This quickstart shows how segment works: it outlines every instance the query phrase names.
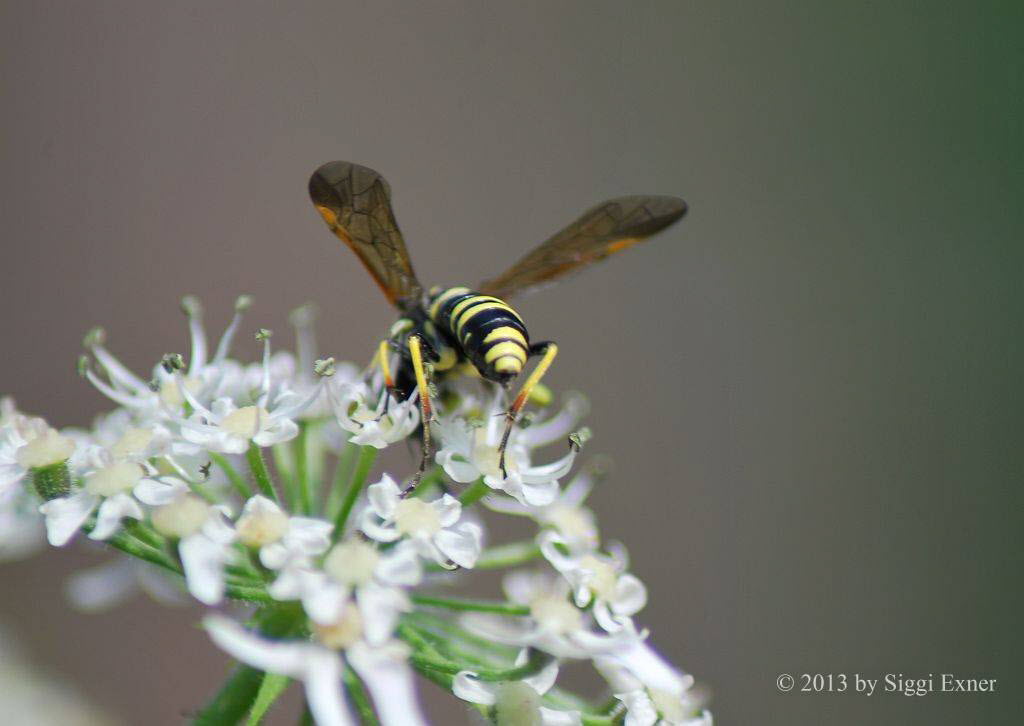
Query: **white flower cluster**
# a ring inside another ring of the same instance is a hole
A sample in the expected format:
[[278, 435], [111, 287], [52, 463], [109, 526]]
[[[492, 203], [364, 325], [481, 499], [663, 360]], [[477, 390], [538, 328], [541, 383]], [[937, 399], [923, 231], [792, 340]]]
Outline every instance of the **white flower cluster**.
[[[197, 301], [184, 300], [191, 333], [191, 355], [165, 355], [147, 380], [131, 372], [107, 349], [101, 332], [87, 335], [82, 375], [119, 406], [88, 430], [54, 430], [45, 421], [19, 413], [8, 398], [0, 406], [0, 557], [24, 554], [40, 540], [40, 513], [50, 545], [65, 546], [80, 532], [136, 558], [134, 564], [83, 573], [70, 588], [82, 605], [99, 608], [135, 582], [164, 599], [174, 599], [174, 583], [209, 607], [231, 601], [250, 626], [225, 614], [209, 615], [204, 623], [214, 641], [242, 664], [303, 682], [308, 710], [319, 725], [354, 724], [374, 717], [387, 726], [426, 724], [414, 689], [416, 672], [447, 689], [498, 724], [711, 724], [711, 718], [691, 692], [692, 679], [669, 665], [647, 644], [648, 634], [633, 621], [648, 599], [644, 585], [630, 572], [623, 547], [601, 544], [594, 515], [583, 505], [595, 478], [587, 468], [562, 487], [579, 453], [579, 438], [572, 435], [587, 407], [580, 396], [569, 397], [561, 410], [512, 429], [505, 476], [498, 465], [504, 391], [494, 394], [480, 381], [455, 382], [428, 424], [439, 442], [435, 463], [412, 494], [386, 472], [367, 487], [378, 450], [416, 437], [421, 425], [416, 395], [403, 402], [389, 396], [376, 369], [315, 360], [310, 310], [294, 314], [298, 355], [271, 352], [269, 331], [259, 331], [262, 361], [246, 366], [228, 356], [249, 300], [241, 297], [230, 324], [211, 355]], [[588, 660], [607, 681], [612, 699], [598, 706], [556, 686], [560, 661]], [[536, 524], [535, 537], [484, 549], [486, 514], [484, 510], [528, 518]], [[505, 599], [482, 601], [449, 595], [473, 570], [505, 568]], [[228, 681], [221, 701], [255, 708], [256, 693], [239, 694], [245, 684]], [[547, 463], [534, 462], [539, 449], [569, 441], [566, 454]]]

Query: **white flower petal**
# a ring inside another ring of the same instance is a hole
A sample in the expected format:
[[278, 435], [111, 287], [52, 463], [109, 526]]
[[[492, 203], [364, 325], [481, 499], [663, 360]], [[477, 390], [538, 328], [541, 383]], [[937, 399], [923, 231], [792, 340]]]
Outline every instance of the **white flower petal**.
[[380, 481], [368, 487], [367, 493], [370, 504], [374, 512], [382, 519], [389, 520], [394, 516], [395, 509], [400, 499], [400, 491], [394, 480], [385, 473]]
[[475, 564], [481, 550], [482, 536], [482, 528], [474, 522], [463, 522], [453, 527], [442, 530], [434, 536], [434, 541], [440, 551], [449, 559], [461, 567], [472, 568]]
[[128, 494], [120, 493], [106, 499], [100, 504], [95, 526], [88, 536], [95, 540], [107, 540], [120, 529], [122, 518], [129, 517], [140, 521], [145, 516], [138, 502]]
[[127, 558], [119, 558], [109, 563], [81, 570], [73, 574], [66, 584], [67, 594], [73, 605], [80, 610], [90, 612], [99, 612], [122, 602], [132, 593], [136, 591], [135, 561]]
[[419, 557], [414, 546], [410, 546], [406, 543], [399, 543], [392, 550], [382, 556], [375, 570], [375, 576], [381, 581], [388, 584], [410, 586], [417, 585], [422, 580], [423, 572]]
[[157, 479], [144, 478], [134, 487], [133, 492], [136, 498], [149, 506], [161, 506], [169, 503], [188, 490], [187, 483], [175, 477], [168, 476]]
[[428, 721], [421, 712], [415, 689], [413, 674], [405, 659], [405, 653], [396, 649], [372, 649], [358, 642], [347, 651], [348, 660], [365, 684], [371, 695], [380, 719], [382, 726], [428, 726]]
[[[532, 676], [524, 677], [521, 681], [530, 686], [541, 695], [543, 695], [552, 688], [557, 679], [559, 668], [557, 660], [553, 660]], [[516, 660], [516, 665], [525, 665], [528, 659], [528, 652], [525, 648], [520, 653]]]
[[312, 651], [320, 648], [305, 642], [271, 641], [249, 631], [227, 617], [216, 615], [209, 615], [203, 621], [204, 626], [216, 644], [235, 659], [260, 670], [288, 676], [294, 678], [303, 678], [308, 667], [308, 661]]
[[613, 658], [628, 670], [648, 688], [654, 688], [675, 695], [682, 695], [692, 683], [692, 678], [676, 669], [666, 661], [648, 644], [644, 640], [636, 639], [631, 641], [623, 648], [612, 653]]
[[355, 722], [344, 699], [340, 681], [343, 666], [339, 655], [324, 648], [314, 646], [310, 648], [305, 665], [305, 673], [301, 676], [305, 683], [305, 691], [312, 715], [318, 726], [355, 726]]
[[323, 625], [328, 625], [336, 622], [341, 618], [350, 594], [349, 588], [330, 581], [325, 577], [318, 586], [304, 588], [304, 592], [302, 598], [303, 606], [308, 616], [314, 621]]
[[289, 526], [285, 538], [289, 546], [295, 548], [305, 555], [316, 555], [321, 554], [327, 550], [331, 544], [330, 536], [333, 529], [333, 523], [309, 517], [294, 516], [289, 519]]
[[197, 533], [181, 540], [178, 547], [189, 591], [198, 600], [208, 605], [214, 605], [220, 602], [223, 597], [225, 587], [223, 567], [230, 555], [224, 544], [215, 542], [201, 533]]
[[475, 674], [468, 671], [460, 671], [455, 676], [452, 683], [452, 693], [462, 700], [492, 707], [496, 702], [496, 688], [494, 684], [483, 682], [478, 679]]
[[619, 577], [615, 587], [614, 600], [611, 604], [614, 612], [620, 615], [630, 616], [640, 611], [647, 603], [647, 592], [645, 587], [639, 579], [630, 574], [625, 574]]
[[442, 527], [450, 527], [458, 521], [461, 515], [462, 507], [460, 502], [449, 494], [445, 494], [439, 499], [431, 502], [431, 506], [437, 511], [440, 518], [440, 523]]
[[561, 711], [541, 706], [540, 711], [542, 726], [579, 726], [582, 722], [579, 711]]
[[50, 544], [58, 547], [67, 544], [82, 526], [99, 502], [98, 496], [81, 491], [69, 496], [51, 500], [42, 504], [38, 510], [46, 517], [47, 538]]

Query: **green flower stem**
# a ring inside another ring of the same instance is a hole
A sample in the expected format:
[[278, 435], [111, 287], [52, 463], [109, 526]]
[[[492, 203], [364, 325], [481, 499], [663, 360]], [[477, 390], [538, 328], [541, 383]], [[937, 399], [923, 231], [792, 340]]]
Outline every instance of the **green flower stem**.
[[[521, 541], [486, 549], [482, 552], [473, 569], [497, 569], [517, 566], [541, 557], [541, 551], [534, 541]], [[435, 563], [428, 563], [425, 568], [431, 571], [445, 571], [442, 567]]]
[[249, 713], [246, 726], [257, 726], [261, 723], [263, 718], [277, 700], [287, 689], [292, 682], [291, 678], [279, 674], [265, 673]]
[[444, 471], [439, 467], [435, 467], [426, 473], [421, 480], [419, 484], [411, 495], [412, 497], [423, 498], [435, 488], [443, 482], [445, 477]]
[[471, 506], [488, 494], [492, 490], [484, 483], [483, 478], [480, 478], [464, 491], [458, 498], [461, 504], [465, 507]]
[[325, 508], [328, 518], [332, 519], [336, 517], [341, 506], [344, 494], [346, 490], [345, 485], [350, 479], [360, 447], [350, 441], [346, 441], [338, 459], [334, 474], [333, 484], [327, 494]]
[[209, 703], [192, 721], [193, 726], [224, 726], [228, 724], [236, 724], [244, 715], [254, 700], [263, 680], [263, 672], [249, 666], [239, 665]]
[[364, 485], [378, 454], [378, 450], [371, 446], [363, 446], [359, 452], [359, 457], [349, 483], [340, 509], [335, 520], [335, 524], [332, 536], [332, 541], [337, 542], [343, 535], [346, 522]]
[[414, 611], [403, 616], [403, 622], [413, 626], [421, 633], [427, 630], [457, 639], [463, 644], [476, 649], [481, 654], [494, 654], [499, 658], [506, 660], [513, 659], [519, 650], [514, 647], [496, 643], [490, 640], [467, 631], [455, 623], [431, 613], [420, 611]]
[[247, 459], [254, 478], [261, 493], [273, 501], [279, 503], [279, 498], [275, 490], [260, 447], [251, 442], [247, 454]]
[[[258, 695], [264, 680], [264, 673], [250, 666], [240, 665], [206, 706], [200, 711], [192, 722], [194, 726], [225, 726], [238, 723], [251, 708]], [[281, 605], [259, 610], [255, 617], [255, 625], [264, 635], [274, 638], [298, 634], [301, 630], [304, 619], [300, 610], [286, 605]]]
[[451, 661], [443, 656], [416, 634], [410, 632], [407, 626], [399, 626], [398, 633], [401, 638], [411, 645], [425, 643], [427, 647], [417, 648], [410, 657], [411, 662], [420, 667], [453, 675], [464, 670], [472, 670], [480, 680], [494, 682], [519, 680], [534, 675], [551, 662], [553, 656], [538, 650], [530, 650], [527, 662], [522, 665], [510, 668], [498, 669], [482, 667], [474, 664], [467, 664]]
[[250, 602], [266, 604], [272, 604], [276, 602], [266, 591], [262, 586], [250, 586], [228, 583], [225, 592], [228, 597], [232, 599]]
[[209, 452], [210, 459], [224, 472], [232, 486], [243, 500], [246, 500], [252, 496], [252, 492], [243, 478], [224, 455], [214, 452]]
[[189, 481], [188, 486], [192, 491], [210, 504], [216, 504], [220, 502], [218, 496], [202, 483], [194, 481]]
[[125, 531], [139, 541], [156, 549], [162, 549], [166, 544], [166, 539], [151, 527], [143, 522], [132, 518], [124, 518], [123, 525]]
[[530, 615], [530, 610], [529, 606], [510, 603], [481, 601], [465, 599], [455, 599], [436, 597], [426, 595], [412, 594], [411, 598], [413, 602], [420, 605], [445, 608], [450, 610], [482, 612], [516, 616]]
[[312, 495], [310, 489], [308, 453], [308, 442], [309, 424], [305, 421], [298, 421], [298, 434], [294, 442], [294, 478], [298, 492], [298, 500], [299, 510], [304, 514], [309, 515], [313, 513]]
[[134, 538], [127, 533], [123, 531], [116, 534], [105, 542], [125, 553], [151, 563], [178, 574], [183, 573], [178, 564], [164, 552]]
[[374, 710], [371, 700], [362, 681], [354, 670], [347, 664], [344, 669], [342, 679], [344, 686], [356, 708], [361, 723], [365, 726], [379, 726], [379, 721]]

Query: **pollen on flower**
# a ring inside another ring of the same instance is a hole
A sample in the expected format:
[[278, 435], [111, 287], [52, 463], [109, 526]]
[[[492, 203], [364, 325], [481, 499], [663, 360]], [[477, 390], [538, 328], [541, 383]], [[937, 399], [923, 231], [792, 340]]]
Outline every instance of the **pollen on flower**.
[[282, 538], [288, 529], [289, 523], [287, 514], [279, 509], [270, 510], [268, 509], [249, 512], [240, 517], [236, 524], [236, 530], [239, 540], [247, 546], [260, 547], [276, 542]]
[[566, 538], [576, 541], [589, 541], [594, 539], [595, 526], [592, 515], [588, 511], [576, 506], [552, 505], [546, 515], [547, 520], [557, 528]]
[[563, 597], [551, 595], [542, 595], [533, 599], [529, 604], [532, 617], [552, 633], [565, 634], [576, 632], [584, 626], [581, 612], [573, 605]]
[[154, 434], [151, 429], [133, 427], [129, 427], [124, 432], [120, 438], [111, 448], [111, 453], [117, 457], [129, 456], [142, 454], [153, 440]]
[[587, 586], [601, 598], [613, 598], [618, 579], [615, 568], [610, 564], [590, 554], [581, 558], [579, 564], [581, 569], [588, 571], [590, 575], [587, 581]]
[[142, 479], [143, 471], [139, 465], [129, 462], [122, 461], [100, 468], [85, 477], [85, 488], [88, 493], [109, 497], [133, 488]]
[[498, 726], [540, 726], [543, 722], [540, 710], [541, 702], [540, 696], [536, 690], [528, 684], [521, 681], [509, 681], [501, 684], [497, 687], [495, 695], [495, 719]]
[[[173, 378], [167, 378], [160, 383], [158, 394], [162, 403], [169, 408], [174, 409], [180, 409], [184, 403], [184, 399], [179, 389], [178, 384]], [[183, 381], [183, 385], [188, 392], [194, 394], [198, 392], [202, 386], [202, 382], [196, 378], [191, 376], [186, 376]]]
[[19, 448], [15, 455], [17, 463], [24, 468], [43, 468], [64, 461], [69, 458], [74, 451], [75, 447], [74, 441], [51, 428], [46, 430]]
[[374, 546], [364, 541], [357, 539], [352, 539], [334, 546], [323, 562], [323, 569], [335, 580], [341, 583], [351, 585], [361, 585], [370, 581], [380, 558], [379, 554]]
[[153, 511], [152, 518], [153, 525], [160, 533], [171, 537], [184, 538], [198, 531], [205, 522], [209, 515], [210, 506], [200, 498], [191, 494], [185, 494], [178, 497], [168, 504], [158, 507]]
[[[473, 432], [474, 438], [473, 458], [481, 473], [487, 476], [501, 477], [500, 462], [500, 453], [497, 447], [489, 443], [486, 428], [478, 428]], [[507, 468], [510, 472], [516, 467], [512, 456], [506, 459]]]
[[663, 690], [654, 688], [648, 688], [648, 692], [654, 705], [665, 720], [671, 723], [683, 723], [689, 715], [683, 701], [679, 696]]
[[244, 437], [251, 437], [259, 432], [260, 423], [268, 420], [270, 415], [268, 411], [262, 407], [254, 406], [245, 406], [232, 411], [221, 420], [220, 425], [223, 430], [229, 433]]
[[358, 607], [349, 604], [337, 621], [329, 625], [320, 625], [313, 622], [313, 631], [316, 639], [330, 648], [343, 650], [353, 645], [363, 637], [363, 618]]
[[435, 508], [420, 499], [411, 498], [399, 501], [396, 506], [394, 516], [396, 527], [400, 533], [413, 536], [432, 536], [442, 529], [440, 514]]

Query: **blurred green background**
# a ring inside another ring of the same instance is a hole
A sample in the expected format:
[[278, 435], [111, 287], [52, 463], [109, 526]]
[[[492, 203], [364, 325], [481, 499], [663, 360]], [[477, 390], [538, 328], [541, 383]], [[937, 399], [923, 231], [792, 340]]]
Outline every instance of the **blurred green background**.
[[[177, 300], [185, 291], [201, 295], [216, 330], [242, 291], [257, 298], [249, 323], [284, 330], [286, 310], [309, 299], [320, 304], [322, 348], [361, 362], [394, 316], [354, 258], [326, 233], [304, 194], [307, 175], [323, 161], [348, 158], [385, 173], [420, 276], [428, 283], [470, 283], [489, 276], [600, 198], [630, 193], [676, 193], [692, 206], [684, 224], [645, 246], [520, 303], [534, 337], [562, 344], [551, 384], [590, 393], [591, 449], [615, 458], [615, 474], [592, 497], [606, 537], [625, 540], [652, 599], [642, 618], [664, 651], [710, 690], [718, 724], [917, 724], [1020, 723], [1022, 544], [1021, 375], [1024, 9], [1020, 3], [595, 3], [167, 3], [4, 2], [0, 7], [2, 267], [0, 271], [0, 389], [57, 424], [84, 424], [107, 403], [73, 373], [83, 331], [102, 322], [114, 350], [139, 371], [186, 342]], [[214, 689], [226, 661], [193, 626], [198, 610], [169, 611], [144, 600], [100, 616], [72, 613], [60, 594], [68, 572], [105, 557], [80, 546], [1, 566], [0, 614], [37, 662], [127, 724], [173, 724]], [[781, 673], [945, 673], [998, 679], [996, 695], [778, 694], [775, 679]], [[438, 723], [467, 723], [463, 709], [446, 707]]]

